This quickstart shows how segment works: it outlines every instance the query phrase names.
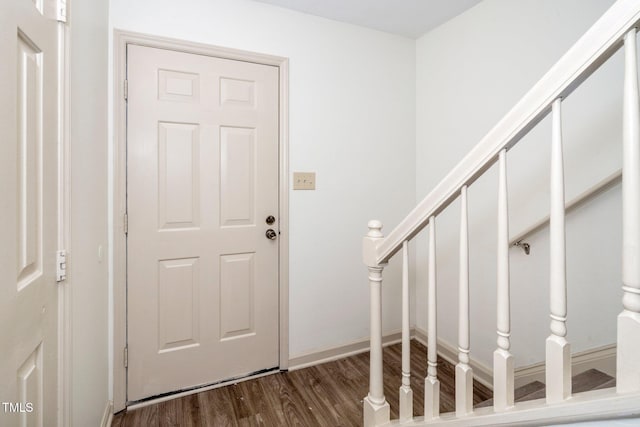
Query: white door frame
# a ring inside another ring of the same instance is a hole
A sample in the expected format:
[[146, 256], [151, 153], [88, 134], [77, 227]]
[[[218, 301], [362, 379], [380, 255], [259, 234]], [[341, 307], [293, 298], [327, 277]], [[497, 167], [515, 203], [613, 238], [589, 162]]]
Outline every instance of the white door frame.
[[125, 97], [126, 59], [127, 45], [131, 44], [236, 60], [279, 67], [279, 221], [280, 227], [279, 256], [279, 366], [281, 370], [288, 369], [289, 359], [289, 288], [288, 277], [289, 245], [288, 196], [289, 192], [288, 167], [288, 58], [256, 53], [119, 30], [114, 30], [113, 111], [114, 116], [113, 124], [114, 138], [112, 144], [113, 149], [112, 190], [113, 202], [111, 228], [113, 239], [112, 249], [113, 269], [113, 400], [115, 413], [126, 408], [126, 370], [124, 366], [124, 351], [126, 344], [126, 242], [124, 231], [124, 217], [126, 205], [126, 106]]
[[[71, 223], [70, 212], [71, 190], [71, 150], [69, 137], [70, 117], [69, 111], [70, 105], [70, 54], [69, 31], [70, 25], [66, 20], [66, 8], [58, 20], [58, 88], [59, 94], [58, 141], [58, 250], [65, 250], [68, 256], [71, 249]], [[58, 284], [58, 377], [58, 427], [71, 425], [72, 397], [71, 391], [72, 377], [72, 303], [70, 287], [73, 278], [68, 269], [66, 279]], [[69, 6], [70, 0], [66, 0], [64, 4]], [[58, 11], [62, 6], [58, 2]]]

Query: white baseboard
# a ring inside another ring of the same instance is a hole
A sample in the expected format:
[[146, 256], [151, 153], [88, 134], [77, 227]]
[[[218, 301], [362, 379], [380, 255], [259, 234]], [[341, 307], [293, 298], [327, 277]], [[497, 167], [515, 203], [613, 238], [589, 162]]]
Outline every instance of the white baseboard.
[[[471, 358], [469, 364], [473, 371], [474, 380], [493, 390], [493, 384], [492, 369], [481, 363]], [[445, 341], [438, 339], [437, 343], [438, 349], [438, 354], [454, 366], [458, 363], [458, 350]], [[417, 327], [413, 329], [414, 333], [414, 338], [420, 342], [426, 347], [427, 343], [427, 332]]]
[[[579, 374], [590, 369], [596, 369], [615, 378], [616, 374], [616, 345], [612, 344], [576, 353], [572, 355], [572, 376]], [[517, 388], [534, 381], [539, 381], [545, 384], [545, 362], [540, 362], [535, 364], [515, 369], [514, 376], [514, 386]], [[490, 389], [493, 389], [493, 377], [491, 368], [478, 361], [471, 358], [470, 365], [473, 369], [474, 379]], [[441, 339], [438, 339], [438, 354], [443, 358], [454, 365], [457, 364], [458, 355], [457, 349]], [[425, 331], [419, 328], [414, 328], [413, 336], [426, 347], [427, 335]]]
[[[328, 362], [366, 352], [370, 349], [369, 339], [362, 339], [343, 345], [329, 348], [291, 358], [289, 361], [289, 371], [296, 370]], [[396, 331], [382, 337], [383, 346], [391, 345], [401, 341], [401, 331]]]
[[[596, 369], [615, 378], [616, 374], [616, 345], [612, 344], [576, 353], [572, 355], [572, 377], [590, 369]], [[524, 367], [516, 368], [515, 373], [515, 386], [516, 388], [534, 381], [539, 381], [545, 384], [545, 363], [542, 362]]]
[[[336, 360], [369, 351], [370, 347], [369, 343], [369, 339], [362, 339], [348, 344], [317, 351], [293, 358], [289, 360], [289, 370], [296, 370]], [[475, 380], [489, 388], [492, 389], [492, 373], [491, 369], [476, 361], [471, 360], [470, 364], [473, 370]], [[438, 340], [438, 353], [446, 360], [454, 365], [457, 363], [457, 350], [442, 340]], [[383, 336], [383, 346], [391, 345], [401, 341], [401, 332], [397, 331]], [[426, 332], [418, 328], [411, 328], [411, 336], [422, 344], [426, 346], [427, 340]]]
[[107, 401], [100, 425], [100, 427], [110, 427], [112, 423], [113, 417], [113, 405], [112, 401]]
[[[343, 345], [321, 350], [295, 357], [289, 360], [289, 370], [296, 370], [336, 360], [369, 351], [369, 339], [363, 339]], [[616, 370], [616, 344], [609, 345], [572, 354], [572, 376], [590, 369], [596, 369], [615, 378]], [[514, 376], [515, 388], [536, 381], [545, 382], [545, 365], [543, 361], [535, 364], [515, 369]], [[472, 358], [469, 365], [473, 368], [474, 379], [488, 388], [493, 390], [493, 381], [492, 368]], [[438, 354], [443, 358], [455, 366], [458, 359], [458, 349], [443, 340], [438, 338]], [[419, 342], [426, 346], [427, 342], [427, 332], [414, 326], [411, 330], [411, 336]], [[396, 331], [383, 336], [383, 345], [387, 346], [401, 341], [401, 331]]]

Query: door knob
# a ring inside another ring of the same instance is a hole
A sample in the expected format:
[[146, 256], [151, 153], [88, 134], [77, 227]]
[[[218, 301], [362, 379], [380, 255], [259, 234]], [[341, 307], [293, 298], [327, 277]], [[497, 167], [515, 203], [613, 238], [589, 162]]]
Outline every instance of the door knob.
[[272, 229], [268, 229], [265, 234], [266, 237], [271, 240], [275, 240], [277, 237], [277, 233]]

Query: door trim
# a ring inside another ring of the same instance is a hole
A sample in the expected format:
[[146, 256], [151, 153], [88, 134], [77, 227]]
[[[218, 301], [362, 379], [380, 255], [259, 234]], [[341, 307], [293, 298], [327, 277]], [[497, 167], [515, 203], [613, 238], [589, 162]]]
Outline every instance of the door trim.
[[126, 409], [126, 370], [124, 366], [124, 349], [126, 345], [126, 240], [124, 232], [124, 217], [126, 205], [126, 104], [124, 98], [124, 83], [126, 76], [126, 47], [130, 44], [255, 63], [279, 67], [279, 211], [280, 227], [279, 250], [279, 366], [282, 371], [288, 369], [289, 359], [289, 209], [288, 88], [288, 58], [269, 55], [126, 31], [115, 29], [113, 36], [113, 127], [112, 156], [113, 160], [111, 172], [112, 180], [112, 199], [110, 228], [109, 232], [113, 240], [111, 244], [113, 304], [113, 395], [114, 412]]
[[[70, 252], [71, 230], [70, 203], [71, 199], [71, 150], [69, 134], [70, 118], [69, 110], [70, 106], [70, 53], [69, 32], [70, 26], [68, 22], [58, 21], [58, 106], [59, 110], [58, 117], [58, 237], [57, 248]], [[70, 286], [73, 279], [73, 274], [67, 269], [67, 278], [62, 282], [58, 283], [58, 371], [58, 426], [66, 426], [71, 424], [72, 408], [72, 396], [71, 389], [73, 369], [72, 358], [72, 303]]]

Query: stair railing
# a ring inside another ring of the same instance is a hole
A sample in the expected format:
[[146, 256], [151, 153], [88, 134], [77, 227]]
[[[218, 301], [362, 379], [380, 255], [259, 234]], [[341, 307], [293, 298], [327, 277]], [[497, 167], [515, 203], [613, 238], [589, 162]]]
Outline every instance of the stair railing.
[[[448, 423], [454, 425], [489, 425], [499, 423], [519, 423], [535, 420], [576, 420], [596, 417], [640, 414], [640, 109], [636, 50], [637, 26], [640, 21], [640, 0], [618, 0], [515, 106], [409, 214], [387, 237], [383, 236], [381, 222], [373, 220], [368, 223], [369, 231], [363, 240], [363, 260], [369, 271], [370, 297], [370, 388], [364, 403], [364, 426], [384, 425], [390, 422], [390, 409], [383, 392], [381, 299], [382, 273], [389, 259], [402, 249], [403, 255], [402, 304], [402, 380], [400, 390], [399, 423]], [[566, 338], [567, 300], [565, 238], [565, 205], [562, 136], [562, 101], [622, 46], [625, 53], [625, 68], [623, 104], [623, 165], [622, 169], [623, 227], [622, 270], [623, 310], [618, 317], [616, 389], [572, 395], [570, 345]], [[550, 334], [546, 341], [546, 401], [514, 404], [514, 361], [510, 349], [510, 329], [509, 236], [506, 169], [508, 151], [550, 112], [552, 116], [550, 218]], [[497, 343], [493, 363], [493, 408], [473, 409], [473, 373], [469, 361], [469, 272], [467, 188], [497, 161], [498, 165], [497, 323]], [[439, 386], [437, 375], [436, 274], [436, 217], [459, 195], [461, 199], [460, 232], [458, 362], [455, 371], [455, 413], [439, 415]], [[425, 386], [424, 419], [414, 419], [410, 381], [408, 243], [427, 225], [429, 229], [428, 272], [428, 364]]]

